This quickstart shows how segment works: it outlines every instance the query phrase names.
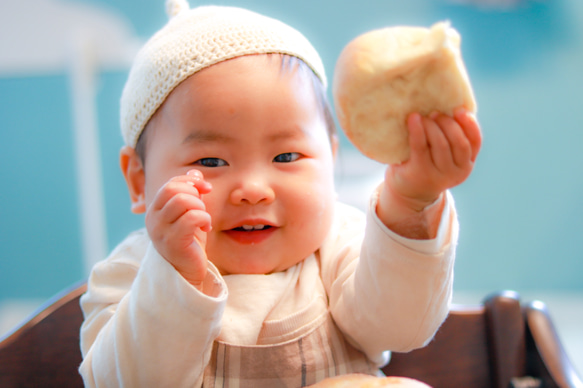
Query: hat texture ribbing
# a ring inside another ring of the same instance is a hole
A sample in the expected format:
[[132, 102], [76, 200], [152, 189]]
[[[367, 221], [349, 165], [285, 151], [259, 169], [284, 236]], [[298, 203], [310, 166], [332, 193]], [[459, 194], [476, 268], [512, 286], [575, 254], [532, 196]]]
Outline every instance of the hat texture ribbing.
[[218, 6], [201, 6], [190, 10], [185, 0], [167, 1], [167, 11], [171, 18], [167, 24], [151, 38], [137, 54], [122, 94], [120, 111], [121, 129], [124, 140], [127, 145], [134, 147], [145, 125], [175, 87], [195, 72], [220, 62], [245, 55], [275, 53], [286, 54], [300, 58], [308, 65], [326, 86], [327, 82], [323, 65], [319, 55], [310, 43], [300, 32], [277, 20], [241, 8]]

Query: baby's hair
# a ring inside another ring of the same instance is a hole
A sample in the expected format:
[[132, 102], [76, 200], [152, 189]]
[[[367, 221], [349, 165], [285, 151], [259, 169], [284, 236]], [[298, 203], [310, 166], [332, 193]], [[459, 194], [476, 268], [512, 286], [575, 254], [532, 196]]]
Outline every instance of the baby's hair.
[[329, 101], [327, 97], [326, 90], [320, 79], [303, 60], [293, 56], [282, 54], [268, 54], [271, 56], [276, 55], [281, 57], [281, 68], [282, 72], [287, 72], [292, 71], [297, 68], [297, 71], [301, 71], [305, 74], [309, 74], [313, 90], [320, 110], [323, 115], [327, 130], [330, 138], [336, 136], [337, 132], [336, 126]]
[[[336, 136], [337, 131], [330, 104], [327, 96], [325, 87], [320, 79], [304, 61], [294, 56], [282, 54], [266, 54], [270, 59], [273, 57], [281, 58], [281, 67], [280, 69], [283, 74], [295, 71], [308, 75], [311, 82], [312, 89], [314, 93], [318, 106], [324, 120], [328, 134], [331, 139]], [[148, 138], [147, 132], [151, 131], [151, 126], [148, 122], [145, 126], [136, 143], [135, 150], [142, 164], [143, 168], [145, 168], [147, 138]]]

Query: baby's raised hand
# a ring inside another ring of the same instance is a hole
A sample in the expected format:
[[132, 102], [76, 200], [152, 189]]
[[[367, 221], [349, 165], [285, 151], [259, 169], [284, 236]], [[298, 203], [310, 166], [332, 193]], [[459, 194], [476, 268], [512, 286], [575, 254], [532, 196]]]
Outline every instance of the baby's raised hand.
[[390, 227], [401, 222], [411, 223], [415, 213], [420, 213], [439, 198], [444, 191], [460, 184], [467, 179], [473, 169], [475, 161], [481, 146], [481, 133], [479, 125], [474, 115], [461, 108], [456, 110], [452, 117], [437, 112], [425, 117], [415, 113], [408, 116], [409, 142], [412, 154], [408, 160], [400, 164], [388, 166], [385, 176], [385, 180], [377, 210], [380, 218]]
[[211, 229], [211, 217], [206, 211], [201, 195], [209, 193], [211, 189], [210, 183], [204, 181], [202, 174], [197, 170], [190, 170], [187, 174], [172, 178], [160, 188], [146, 212], [145, 222], [150, 237], [157, 251], [166, 260], [190, 283], [198, 289], [202, 289], [202, 284], [207, 272], [207, 259], [205, 251], [206, 235]]

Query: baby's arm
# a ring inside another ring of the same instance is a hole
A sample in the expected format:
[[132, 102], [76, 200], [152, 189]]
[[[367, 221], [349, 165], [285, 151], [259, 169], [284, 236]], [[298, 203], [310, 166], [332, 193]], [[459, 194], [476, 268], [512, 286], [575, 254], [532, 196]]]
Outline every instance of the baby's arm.
[[226, 301], [226, 286], [215, 268], [210, 264], [205, 282], [205, 293], [199, 292], [178, 273], [150, 244], [144, 230], [132, 235], [117, 248], [108, 259], [97, 264], [92, 271], [88, 284], [88, 291], [81, 299], [85, 320], [81, 329], [81, 345], [83, 356], [80, 372], [87, 387], [116, 386], [140, 387], [145, 386], [201, 386], [204, 368], [208, 362], [213, 341], [219, 334], [222, 314]]
[[409, 140], [411, 155], [407, 161], [397, 165], [392, 165], [387, 168], [376, 211], [382, 222], [390, 229], [404, 237], [416, 239], [430, 239], [435, 237], [438, 229], [444, 202], [443, 192], [462, 183], [471, 173], [481, 145], [481, 132], [474, 115], [461, 108], [456, 110], [453, 117], [435, 112], [428, 117], [423, 117], [416, 113], [408, 116]]
[[[382, 355], [385, 350], [405, 352], [424, 346], [433, 336], [447, 315], [453, 286], [453, 268], [458, 235], [457, 217], [452, 197], [448, 191], [444, 196], [444, 206], [437, 237], [431, 240], [414, 240], [399, 236], [387, 228], [373, 211], [378, 201], [378, 191], [372, 197], [363, 240], [348, 243], [358, 259], [350, 261], [351, 254], [343, 255], [348, 249], [342, 245], [332, 248], [328, 252], [341, 252], [340, 260], [324, 258], [322, 269], [324, 277], [329, 276], [332, 280], [330, 290], [330, 309], [339, 328], [362, 350], [374, 361], [380, 365], [387, 361]], [[356, 231], [349, 222], [343, 235], [350, 236], [350, 231]]]
[[161, 256], [171, 264], [188, 282], [201, 291], [207, 270], [207, 259], [205, 251], [206, 234], [211, 228], [211, 221], [210, 216], [206, 211], [201, 195], [210, 192], [211, 188], [210, 184], [204, 180], [202, 174], [197, 170], [190, 170], [187, 174], [172, 178], [160, 188], [147, 210], [145, 220], [147, 229], [154, 246]]

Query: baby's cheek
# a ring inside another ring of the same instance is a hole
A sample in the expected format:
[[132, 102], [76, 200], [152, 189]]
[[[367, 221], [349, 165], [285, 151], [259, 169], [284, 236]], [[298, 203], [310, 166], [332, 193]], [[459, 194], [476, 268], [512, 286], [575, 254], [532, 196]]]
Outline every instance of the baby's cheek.
[[335, 203], [335, 192], [333, 186], [322, 184], [319, 189], [310, 192], [303, 204], [303, 209], [304, 219], [306, 226], [305, 231], [307, 240], [312, 242], [313, 246], [318, 249], [326, 236], [331, 226], [334, 213]]

